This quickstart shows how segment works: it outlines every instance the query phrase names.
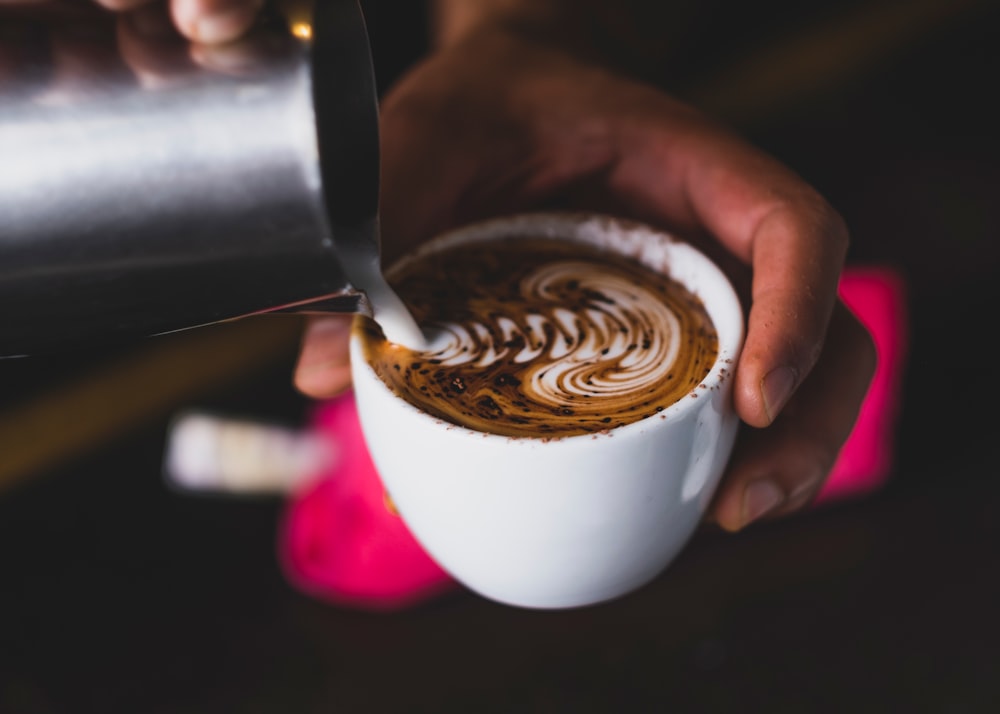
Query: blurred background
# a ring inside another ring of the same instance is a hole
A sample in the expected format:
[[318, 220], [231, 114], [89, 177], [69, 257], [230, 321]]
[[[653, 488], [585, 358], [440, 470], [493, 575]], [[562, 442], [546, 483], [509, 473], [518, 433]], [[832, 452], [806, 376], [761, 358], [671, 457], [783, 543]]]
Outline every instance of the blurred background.
[[[994, 712], [1000, 710], [999, 468], [995, 450], [997, 387], [988, 358], [1000, 289], [1000, 114], [995, 97], [1000, 69], [1000, 4], [992, 0], [944, 0], [733, 3], [714, 1], [646, 4], [648, 19], [616, 30], [616, 41], [662, 34], [660, 51], [630, 58], [637, 72], [715, 114], [806, 177], [844, 214], [853, 235], [850, 264], [888, 266], [906, 279], [909, 344], [889, 481], [879, 490], [731, 536], [706, 529], [657, 581], [620, 601], [576, 611], [548, 613], [510, 609], [459, 590], [402, 612], [375, 614], [322, 602], [289, 586], [276, 559], [276, 537], [286, 503], [282, 496], [197, 496], [169, 487], [161, 468], [171, 420], [184, 409], [202, 409], [297, 428], [306, 424], [314, 406], [292, 390], [291, 375], [302, 323], [295, 317], [263, 317], [151, 339], [135, 345], [0, 362], [0, 713], [400, 712]], [[383, 92], [426, 48], [422, 2], [366, 2], [379, 85]]]

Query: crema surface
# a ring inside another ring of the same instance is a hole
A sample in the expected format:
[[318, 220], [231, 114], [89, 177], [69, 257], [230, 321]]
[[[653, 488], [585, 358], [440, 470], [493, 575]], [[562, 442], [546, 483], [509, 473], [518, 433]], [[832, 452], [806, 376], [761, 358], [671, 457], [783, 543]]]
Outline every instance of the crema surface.
[[680, 284], [625, 257], [574, 242], [549, 239], [515, 238], [456, 246], [423, 256], [389, 277], [392, 284], [424, 331], [436, 335], [427, 350], [415, 351], [388, 341], [372, 320], [360, 317], [357, 324], [369, 361], [381, 379], [399, 396], [441, 419], [477, 430], [511, 436], [548, 438], [604, 431], [654, 415], [691, 393], [706, 376], [717, 356], [718, 342], [714, 327], [700, 300]]

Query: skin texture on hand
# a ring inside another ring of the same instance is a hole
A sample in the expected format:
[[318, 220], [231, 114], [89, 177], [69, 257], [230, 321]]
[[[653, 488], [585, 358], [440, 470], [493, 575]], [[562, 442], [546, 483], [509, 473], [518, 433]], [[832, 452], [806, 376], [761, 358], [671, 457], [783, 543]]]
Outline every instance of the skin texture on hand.
[[[232, 41], [240, 37], [249, 29], [262, 5], [264, 0], [170, 0], [170, 13], [178, 29], [191, 41], [208, 44], [217, 44]], [[156, 0], [95, 0], [109, 9], [117, 11], [129, 11], [148, 4]]]
[[145, 88], [157, 90], [187, 81], [202, 70], [233, 75], [252, 74], [285, 54], [295, 51], [295, 39], [275, 26], [256, 21], [261, 0], [233, 0], [232, 4], [211, 0], [90, 0], [0, 0], [0, 24], [8, 31], [0, 36], [0, 86], [22, 73], [35, 71], [39, 65], [48, 67], [46, 91], [55, 96], [76, 91], [92, 91], [93, 80], [127, 71]]
[[[819, 194], [792, 171], [690, 107], [653, 88], [508, 30], [485, 28], [439, 50], [411, 70], [385, 96], [382, 106], [382, 227], [384, 258], [387, 264], [414, 245], [446, 229], [480, 218], [523, 210], [558, 208], [604, 211], [642, 220], [685, 237], [716, 259], [731, 276], [747, 307], [748, 331], [734, 386], [734, 404], [745, 425], [711, 511], [711, 518], [726, 530], [737, 530], [759, 518], [793, 512], [810, 502], [822, 485], [852, 427], [874, 370], [874, 348], [869, 334], [837, 298], [837, 286], [849, 239], [842, 219]], [[344, 317], [314, 321], [305, 334], [295, 384], [306, 394], [325, 398], [348, 386]]]
[[[219, 44], [236, 40], [249, 30], [263, 4], [263, 0], [168, 0], [124, 0], [92, 0], [93, 4], [99, 5], [115, 12], [129, 12], [145, 6], [158, 5], [169, 5], [169, 12], [179, 31], [190, 41], [208, 44]], [[0, 0], [0, 9], [21, 9], [60, 13], [68, 16], [84, 14], [91, 0]]]

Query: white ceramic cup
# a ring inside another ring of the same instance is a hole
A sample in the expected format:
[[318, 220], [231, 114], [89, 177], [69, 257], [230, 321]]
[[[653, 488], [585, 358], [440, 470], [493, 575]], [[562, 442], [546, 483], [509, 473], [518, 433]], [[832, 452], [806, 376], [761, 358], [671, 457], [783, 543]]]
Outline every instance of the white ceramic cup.
[[356, 331], [351, 348], [353, 383], [362, 429], [374, 463], [387, 490], [408, 528], [431, 556], [458, 581], [483, 596], [507, 604], [532, 608], [567, 608], [599, 603], [633, 591], [661, 573], [689, 540], [702, 519], [730, 456], [738, 425], [731, 394], [732, 380], [744, 335], [743, 309], [729, 281], [713, 262], [689, 245], [655, 229], [603, 216], [569, 214], [525, 214], [466, 226], [433, 239], [417, 252], [438, 250], [457, 243], [486, 241], [512, 234], [563, 238], [610, 247], [680, 281], [703, 301], [719, 335], [718, 357], [704, 381], [690, 394], [657, 414], [603, 433], [549, 439], [509, 437], [475, 431], [448, 423], [413, 406], [389, 389], [366, 362]]

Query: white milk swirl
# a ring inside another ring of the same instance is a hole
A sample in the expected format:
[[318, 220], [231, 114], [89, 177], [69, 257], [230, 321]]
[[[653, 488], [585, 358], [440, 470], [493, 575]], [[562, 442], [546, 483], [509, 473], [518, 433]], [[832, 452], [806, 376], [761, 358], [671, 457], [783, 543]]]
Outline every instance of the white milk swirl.
[[[517, 320], [502, 315], [491, 325], [480, 322], [466, 324], [451, 322], [432, 326], [440, 333], [428, 352], [443, 365], [450, 367], [473, 363], [478, 367], [488, 367], [501, 361], [527, 366], [528, 390], [540, 402], [556, 407], [573, 407], [578, 399], [644, 391], [667, 377], [677, 358], [681, 337], [680, 321], [675, 313], [652, 292], [619, 274], [597, 271], [593, 262], [569, 261], [542, 265], [519, 281], [523, 297], [552, 303], [547, 313], [528, 313]], [[560, 287], [574, 282], [584, 294], [593, 296], [587, 309], [573, 311], [560, 305]], [[614, 370], [601, 369], [614, 363]], [[499, 333], [499, 343], [490, 337]], [[518, 348], [505, 346], [518, 342]]]
[[601, 431], [653, 415], [692, 391], [708, 372], [717, 352], [717, 337], [700, 301], [676, 282], [622, 256], [578, 244], [550, 239], [513, 239], [478, 245], [453, 247], [410, 264], [392, 282], [425, 332], [438, 335], [425, 350], [413, 350], [388, 342], [371, 322], [361, 322], [366, 338], [366, 354], [383, 380], [403, 398], [447, 420], [479, 430], [512, 435], [548, 437]]

